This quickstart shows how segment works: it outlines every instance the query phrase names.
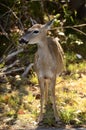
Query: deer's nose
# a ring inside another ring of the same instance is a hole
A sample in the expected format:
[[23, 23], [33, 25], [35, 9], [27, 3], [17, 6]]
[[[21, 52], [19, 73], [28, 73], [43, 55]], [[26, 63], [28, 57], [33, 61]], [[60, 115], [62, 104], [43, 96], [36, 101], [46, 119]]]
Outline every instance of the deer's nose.
[[27, 44], [29, 42], [22, 38], [20, 39], [19, 40], [20, 45], [21, 44], [26, 43]]

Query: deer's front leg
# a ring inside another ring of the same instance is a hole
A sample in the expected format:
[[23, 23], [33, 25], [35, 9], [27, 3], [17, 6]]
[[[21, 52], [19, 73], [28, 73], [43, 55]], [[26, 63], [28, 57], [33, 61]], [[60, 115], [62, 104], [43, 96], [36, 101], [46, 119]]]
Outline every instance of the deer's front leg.
[[45, 89], [45, 105], [47, 105], [48, 101], [48, 91], [49, 81], [47, 79], [45, 82], [45, 87], [44, 85]]
[[39, 118], [39, 122], [43, 120], [43, 116], [44, 104], [44, 97], [45, 99], [44, 90], [44, 79], [43, 78], [39, 78], [39, 83], [41, 96], [40, 103], [41, 107], [40, 105], [40, 113]]
[[54, 78], [56, 77], [52, 78], [50, 84], [51, 94], [52, 104], [53, 104], [54, 116], [57, 123], [59, 121], [59, 117], [58, 117], [56, 105], [55, 96], [55, 88], [56, 78]]

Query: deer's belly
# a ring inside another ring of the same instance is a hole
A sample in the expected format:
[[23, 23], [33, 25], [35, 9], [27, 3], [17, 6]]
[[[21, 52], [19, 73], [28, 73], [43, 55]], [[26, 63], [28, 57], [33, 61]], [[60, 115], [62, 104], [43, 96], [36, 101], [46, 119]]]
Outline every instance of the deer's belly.
[[39, 66], [40, 65], [36, 66], [36, 72], [38, 76], [38, 77], [42, 77], [46, 79], [51, 78], [54, 76], [55, 76], [56, 71], [55, 68], [48, 65], [46, 66], [41, 65]]
[[50, 71], [46, 72], [39, 72], [38, 75], [39, 77], [43, 77], [44, 79], [48, 79], [53, 77], [55, 75]]

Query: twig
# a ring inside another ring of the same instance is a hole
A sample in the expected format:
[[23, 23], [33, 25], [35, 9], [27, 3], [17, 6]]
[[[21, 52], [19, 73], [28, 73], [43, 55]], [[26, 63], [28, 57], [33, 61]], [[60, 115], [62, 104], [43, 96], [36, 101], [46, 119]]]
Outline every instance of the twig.
[[75, 27], [82, 27], [86, 26], [86, 24], [78, 24], [80, 25], [69, 26], [65, 26], [62, 28], [66, 28]]
[[5, 31], [1, 24], [0, 23], [0, 27], [2, 31], [2, 34], [6, 36], [7, 39], [9, 39], [8, 35]]
[[9, 13], [11, 13], [11, 10], [10, 10], [6, 12], [1, 16], [0, 17], [1, 20], [2, 18], [3, 17]]
[[21, 26], [21, 29], [24, 33], [24, 28], [22, 23], [20, 19], [21, 18], [18, 18], [16, 14], [10, 9], [12, 12], [12, 13], [14, 16], [19, 22]]
[[71, 26], [72, 29], [86, 36], [86, 33], [85, 33], [82, 31], [76, 28], [72, 27]]
[[14, 61], [12, 64], [11, 64], [8, 66], [1, 69], [0, 70], [2, 72], [6, 71], [6, 70], [11, 68], [17, 64], [18, 62], [19, 64], [19, 60]]
[[86, 33], [85, 33], [82, 31], [76, 28], [78, 28], [86, 26], [86, 24], [80, 24], [80, 25], [68, 26], [55, 27], [55, 28], [49, 30], [52, 30], [64, 28], [65, 29], [66, 28], [70, 28], [86, 36]]
[[22, 77], [26, 77], [28, 73], [34, 64], [35, 63], [31, 63], [31, 64], [28, 65], [30, 66], [27, 66], [23, 74], [22, 73]]
[[9, 74], [16, 72], [23, 71], [24, 69], [24, 67], [19, 67], [21, 68], [14, 69], [3, 73], [6, 75]]
[[21, 30], [24, 31], [23, 25], [21, 21], [17, 16], [15, 13], [16, 12], [12, 12], [14, 11], [9, 7], [1, 3], [0, 4], [1, 5], [6, 8], [9, 9], [10, 13], [11, 11], [14, 16], [19, 22], [21, 26]]
[[17, 51], [10, 54], [4, 59], [7, 61], [9, 60], [18, 54], [24, 51], [23, 47], [22, 49], [18, 50]]
[[78, 28], [86, 26], [86, 24], [80, 24], [80, 25], [68, 26], [55, 27], [50, 30], [54, 30], [58, 28], [58, 29], [63, 28], [68, 28], [77, 27]]

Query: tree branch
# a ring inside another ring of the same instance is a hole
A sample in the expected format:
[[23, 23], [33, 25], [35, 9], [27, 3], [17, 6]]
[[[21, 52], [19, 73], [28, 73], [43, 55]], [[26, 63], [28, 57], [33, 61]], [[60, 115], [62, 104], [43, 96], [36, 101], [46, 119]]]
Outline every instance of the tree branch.
[[85, 33], [79, 29], [76, 28], [85, 27], [86, 25], [86, 24], [80, 24], [80, 25], [68, 26], [54, 27], [56, 28], [50, 29], [52, 30], [64, 28], [62, 29], [69, 28], [70, 28], [86, 36], [86, 33]]
[[86, 36], [86, 33], [85, 33], [82, 31], [76, 28], [72, 27], [70, 28]]
[[21, 26], [21, 30], [24, 31], [24, 29], [23, 25], [21, 21], [17, 16], [15, 13], [16, 12], [12, 12], [14, 11], [9, 7], [4, 4], [0, 3], [0, 5], [1, 5], [9, 10], [10, 13], [11, 11], [14, 16], [19, 22]]
[[3, 72], [5, 75], [10, 74], [15, 72], [24, 71], [24, 67], [19, 67], [21, 68], [17, 68], [6, 72]]
[[1, 24], [0, 23], [0, 27], [2, 31], [2, 34], [6, 36], [7, 39], [9, 39], [8, 35], [5, 31]]
[[22, 49], [18, 50], [17, 51], [10, 54], [4, 59], [7, 61], [9, 60], [18, 54], [24, 51], [23, 47]]
[[26, 77], [28, 73], [34, 64], [35, 63], [32, 63], [28, 65], [25, 70], [23, 74], [22, 73], [22, 77]]
[[17, 60], [15, 61], [11, 64], [8, 66], [1, 69], [0, 70], [2, 72], [6, 71], [6, 70], [11, 68], [20, 62], [18, 61], [20, 60]]
[[74, 27], [82, 27], [86, 26], [86, 24], [78, 24], [80, 25], [68, 26], [63, 26], [63, 28], [67, 28]]

